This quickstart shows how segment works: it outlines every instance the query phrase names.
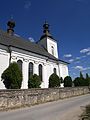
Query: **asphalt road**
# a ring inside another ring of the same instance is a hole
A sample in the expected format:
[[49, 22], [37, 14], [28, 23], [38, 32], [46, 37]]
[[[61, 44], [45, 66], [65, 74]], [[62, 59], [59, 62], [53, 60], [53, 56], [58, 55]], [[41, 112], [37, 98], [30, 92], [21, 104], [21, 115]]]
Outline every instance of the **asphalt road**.
[[[0, 120], [63, 120], [62, 118], [64, 117], [64, 120], [65, 120], [68, 120], [68, 119], [71, 120], [69, 117], [70, 117], [70, 115], [73, 115], [76, 110], [77, 112], [80, 108], [80, 106], [84, 106], [90, 103], [90, 95], [88, 94], [86, 95], [80, 96], [66, 99], [53, 102], [51, 102], [39, 105], [36, 105], [29, 108], [24, 108], [16, 110], [9, 111], [5, 112], [0, 112]], [[66, 119], [67, 115], [66, 117], [67, 114], [68, 116], [68, 118]]]

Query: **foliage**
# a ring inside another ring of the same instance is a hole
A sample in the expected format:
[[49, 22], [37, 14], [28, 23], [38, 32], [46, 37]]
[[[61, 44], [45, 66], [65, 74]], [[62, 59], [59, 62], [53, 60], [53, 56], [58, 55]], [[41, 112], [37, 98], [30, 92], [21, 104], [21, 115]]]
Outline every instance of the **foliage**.
[[72, 78], [70, 76], [66, 76], [64, 79], [64, 87], [72, 87]]
[[87, 86], [90, 86], [90, 75], [89, 77], [88, 73], [86, 73], [86, 79], [87, 83], [86, 81]]
[[37, 75], [35, 74], [29, 77], [31, 78], [28, 80], [28, 88], [40, 88], [41, 82], [40, 77]]
[[90, 84], [90, 78], [88, 74], [86, 72], [86, 78], [84, 78], [82, 73], [80, 71], [80, 77], [75, 78], [74, 83], [75, 86], [89, 86]]
[[80, 86], [80, 77], [76, 77], [73, 82], [75, 87]]
[[64, 81], [62, 77], [60, 77], [60, 83], [64, 83]]
[[49, 88], [58, 87], [60, 87], [60, 81], [59, 76], [54, 73], [49, 77]]
[[6, 88], [9, 89], [20, 89], [21, 88], [22, 78], [22, 73], [17, 63], [13, 62], [14, 63], [11, 63], [7, 69], [3, 72], [1, 77]]
[[80, 86], [87, 86], [85, 84], [86, 82], [84, 77], [83, 76], [82, 72], [80, 72], [79, 83], [80, 81]]
[[80, 78], [83, 79], [84, 79], [82, 72], [80, 70]]

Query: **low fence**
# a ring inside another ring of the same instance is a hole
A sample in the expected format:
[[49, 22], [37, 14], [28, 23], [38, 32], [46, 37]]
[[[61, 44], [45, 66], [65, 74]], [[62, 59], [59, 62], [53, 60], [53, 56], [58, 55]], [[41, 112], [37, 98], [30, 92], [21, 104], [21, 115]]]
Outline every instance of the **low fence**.
[[33, 89], [17, 90], [0, 90], [0, 110], [19, 107], [27, 106], [31, 106], [37, 104], [43, 103], [51, 101], [53, 101], [66, 98], [72, 97], [85, 94], [89, 93], [89, 88], [87, 87], [75, 87], [71, 88], [61, 88], [45, 89]]

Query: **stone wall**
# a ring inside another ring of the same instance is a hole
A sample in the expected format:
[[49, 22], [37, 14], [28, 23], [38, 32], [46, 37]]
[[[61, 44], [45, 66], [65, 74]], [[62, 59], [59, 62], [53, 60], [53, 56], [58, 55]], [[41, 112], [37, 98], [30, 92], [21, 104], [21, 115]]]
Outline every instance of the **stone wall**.
[[89, 91], [88, 87], [74, 87], [76, 88], [72, 87], [74, 88], [62, 88], [46, 89], [35, 89], [19, 90], [0, 90], [0, 110], [5, 109], [20, 107], [29, 106], [36, 104], [44, 103], [46, 102], [53, 101], [66, 98], [72, 97], [85, 94], [89, 93]]

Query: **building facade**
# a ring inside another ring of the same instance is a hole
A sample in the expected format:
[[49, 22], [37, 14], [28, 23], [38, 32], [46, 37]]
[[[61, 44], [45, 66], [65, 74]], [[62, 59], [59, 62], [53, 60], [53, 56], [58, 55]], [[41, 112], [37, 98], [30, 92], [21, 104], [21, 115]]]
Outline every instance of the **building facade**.
[[43, 26], [43, 34], [38, 42], [32, 42], [22, 39], [24, 38], [17, 37], [14, 35], [14, 31], [13, 29], [15, 25], [15, 22], [11, 20], [12, 21], [9, 21], [7, 25], [8, 25], [9, 28], [8, 28], [7, 32], [0, 30], [0, 89], [5, 89], [5, 87], [2, 80], [1, 81], [1, 76], [4, 70], [8, 67], [11, 62], [17, 62], [21, 70], [22, 70], [23, 78], [21, 89], [27, 89], [28, 87], [28, 80], [30, 75], [35, 74], [39, 75], [40, 76], [42, 81], [41, 88], [48, 88], [49, 80], [49, 78], [52, 73], [56, 73], [59, 77], [64, 77], [68, 76], [68, 63], [59, 59], [58, 54], [57, 42], [52, 36], [49, 31], [49, 24], [45, 22], [45, 23]]

